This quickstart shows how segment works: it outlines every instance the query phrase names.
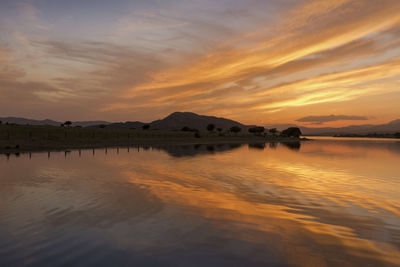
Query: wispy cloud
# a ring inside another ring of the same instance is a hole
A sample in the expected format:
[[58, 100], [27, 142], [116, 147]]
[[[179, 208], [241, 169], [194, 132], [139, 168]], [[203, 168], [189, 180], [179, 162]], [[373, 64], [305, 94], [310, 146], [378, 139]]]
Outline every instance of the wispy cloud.
[[314, 124], [322, 124], [326, 122], [339, 121], [345, 120], [349, 121], [353, 121], [368, 120], [368, 117], [364, 116], [344, 115], [325, 115], [323, 116], [308, 116], [297, 119], [296, 121], [301, 122], [306, 122]]
[[[325, 1], [313, 0], [284, 2], [280, 1], [250, 1], [245, 4], [226, 0], [233, 8], [227, 9], [227, 3], [205, 4], [201, 2], [174, 3], [157, 6], [147, 6], [126, 11], [110, 24], [113, 31], [104, 31], [104, 35], [78, 35], [73, 38], [64, 38], [50, 28], [43, 34], [16, 27], [6, 39], [14, 50], [0, 53], [0, 58], [7, 58], [7, 69], [2, 69], [2, 84], [19, 91], [27, 90], [31, 93], [32, 101], [51, 103], [73, 102], [78, 106], [90, 102], [90, 114], [95, 114], [99, 117], [127, 119], [156, 119], [176, 110], [190, 110], [195, 112], [227, 116], [250, 123], [267, 120], [272, 116], [279, 117], [281, 113], [296, 109], [292, 122], [300, 111], [309, 114], [347, 114], [338, 110], [326, 110], [323, 104], [347, 102], [356, 108], [355, 113], [371, 115], [365, 106], [354, 104], [356, 100], [399, 91], [400, 63], [400, 2], [396, 0], [353, 0]], [[18, 3], [17, 8], [34, 25], [41, 25], [46, 15], [34, 5]], [[89, 12], [80, 21], [95, 22], [100, 19]], [[33, 92], [25, 86], [35, 84]], [[11, 89], [0, 88], [9, 95]], [[92, 31], [102, 33], [97, 26]], [[308, 106], [316, 107], [312, 113]]]

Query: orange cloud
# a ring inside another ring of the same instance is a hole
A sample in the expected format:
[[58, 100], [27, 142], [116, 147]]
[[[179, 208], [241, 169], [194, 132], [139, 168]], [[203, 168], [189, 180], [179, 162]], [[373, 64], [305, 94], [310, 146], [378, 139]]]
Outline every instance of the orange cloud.
[[[235, 115], [245, 108], [260, 112], [278, 111], [291, 106], [301, 106], [334, 101], [347, 101], [363, 96], [396, 90], [395, 81], [384, 81], [388, 84], [384, 88], [376, 86], [376, 81], [381, 81], [398, 76], [398, 62], [386, 62], [387, 58], [378, 59], [399, 45], [390, 36], [389, 29], [397, 29], [400, 25], [400, 14], [396, 11], [400, 6], [399, 1], [385, 1], [385, 5], [366, 1], [336, 1], [332, 3], [317, 1], [310, 1], [302, 6], [295, 6], [294, 10], [280, 16], [284, 18], [271, 27], [232, 38], [233, 42], [224, 42], [212, 52], [179, 65], [151, 74], [148, 81], [134, 86], [124, 94], [120, 100], [108, 105], [103, 109], [108, 111], [136, 107], [148, 108], [162, 105], [177, 109], [191, 106], [198, 110], [213, 112], [229, 111], [224, 107], [231, 105], [230, 114]], [[345, 68], [340, 63], [344, 58], [348, 61], [357, 60], [359, 64]], [[292, 82], [284, 74], [294, 75], [307, 71]], [[144, 97], [147, 101], [140, 103], [134, 101], [138, 98]], [[319, 73], [318, 67], [323, 67], [324, 73]], [[275, 80], [278, 86], [271, 84]], [[227, 83], [235, 85], [226, 87]]]
[[[153, 9], [128, 12], [129, 16], [117, 19], [109, 39], [105, 31], [100, 39], [80, 35], [67, 40], [49, 35], [53, 28], [43, 29], [35, 26], [35, 31], [12, 27], [8, 32], [21, 33], [8, 36], [14, 50], [6, 69], [1, 69], [3, 92], [12, 92], [24, 87], [20, 84], [41, 83], [44, 89], [36, 88], [34, 93], [41, 101], [57, 103], [73, 102], [79, 106], [89, 108], [94, 116], [110, 120], [153, 120], [178, 110], [230, 117], [248, 123], [266, 123], [271, 114], [276, 117], [290, 109], [297, 108], [297, 112], [309, 112], [308, 106], [319, 106], [314, 114], [343, 114], [345, 112], [326, 110], [320, 104], [353, 102], [364, 97], [381, 95], [398, 91], [400, 44], [400, 2], [396, 0], [347, 0], [331, 1], [308, 0], [294, 1], [291, 6], [283, 4], [279, 1], [268, 3], [253, 2], [244, 10], [238, 9], [229, 14], [207, 10], [201, 17], [192, 18], [193, 9], [179, 8], [179, 12], [168, 8], [161, 10]], [[28, 14], [24, 25], [30, 21], [43, 21], [43, 12], [34, 6], [24, 5], [18, 7], [20, 12]], [[266, 16], [254, 15], [264, 10], [276, 10]], [[359, 106], [358, 112], [367, 115], [368, 108]], [[394, 119], [400, 116], [399, 112], [388, 114]], [[10, 57], [0, 51], [0, 60]], [[11, 83], [16, 87], [5, 90]], [[48, 91], [45, 87], [53, 87], [53, 91]], [[17, 20], [8, 25], [18, 25]]]

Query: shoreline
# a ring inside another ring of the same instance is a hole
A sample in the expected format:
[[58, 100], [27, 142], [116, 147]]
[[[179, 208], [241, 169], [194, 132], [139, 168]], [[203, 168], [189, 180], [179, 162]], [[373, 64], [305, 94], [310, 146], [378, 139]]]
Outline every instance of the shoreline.
[[184, 138], [164, 139], [152, 138], [128, 140], [105, 140], [102, 142], [88, 142], [88, 140], [75, 140], [72, 142], [58, 142], [42, 140], [35, 142], [24, 142], [24, 140], [11, 140], [7, 142], [3, 140], [0, 141], [0, 154], [32, 153], [33, 152], [52, 152], [73, 150], [88, 149], [115, 148], [123, 148], [143, 145], [144, 146], [159, 145], [163, 146], [176, 145], [186, 145], [237, 144], [268, 143], [294, 143], [312, 140], [307, 138], [292, 138], [286, 137], [266, 138], [254, 136], [255, 137], [215, 137], [193, 138]]

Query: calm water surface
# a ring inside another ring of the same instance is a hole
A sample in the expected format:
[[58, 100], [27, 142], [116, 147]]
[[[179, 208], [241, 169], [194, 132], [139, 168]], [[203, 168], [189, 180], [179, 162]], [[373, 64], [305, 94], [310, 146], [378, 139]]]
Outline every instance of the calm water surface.
[[200, 145], [109, 149], [74, 151], [70, 153], [59, 152], [0, 156], [0, 266], [144, 266], [148, 265], [183, 266], [400, 266], [400, 142], [392, 140], [370, 140], [322, 139], [289, 146], [283, 144], [233, 145]]

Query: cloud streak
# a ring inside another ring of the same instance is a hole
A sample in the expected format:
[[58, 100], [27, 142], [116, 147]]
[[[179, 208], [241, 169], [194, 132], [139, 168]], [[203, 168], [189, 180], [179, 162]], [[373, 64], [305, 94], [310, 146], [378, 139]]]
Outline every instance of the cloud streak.
[[[249, 1], [245, 3], [226, 0], [222, 3], [211, 3], [189, 2], [158, 6], [142, 6], [128, 10], [123, 16], [110, 18], [109, 28], [102, 31], [97, 26], [86, 36], [73, 29], [67, 29], [72, 38], [64, 38], [54, 31], [65, 26], [54, 23], [51, 28], [38, 28], [34, 31], [8, 25], [14, 33], [4, 40], [13, 51], [0, 50], [0, 60], [7, 63], [0, 72], [1, 78], [0, 90], [5, 97], [11, 97], [12, 93], [27, 91], [32, 97], [32, 107], [39, 103], [48, 103], [49, 112], [54, 112], [51, 103], [73, 102], [77, 106], [84, 106], [93, 117], [111, 120], [154, 120], [177, 110], [187, 110], [207, 114], [230, 117], [248, 123], [267, 123], [270, 119], [279, 120], [281, 114], [292, 114], [291, 119], [286, 115], [287, 122], [294, 122], [300, 111], [305, 115], [320, 114], [347, 114], [331, 107], [335, 103], [345, 103], [354, 108], [354, 113], [368, 114], [368, 107], [356, 103], [360, 99], [372, 100], [377, 96], [382, 96], [381, 101], [385, 101], [385, 95], [399, 93], [400, 61], [400, 2], [395, 0], [366, 1], [356, 0], [324, 1], [311, 0], [294, 1], [289, 5], [280, 1]], [[35, 6], [17, 5], [18, 13], [27, 13], [27, 21], [45, 22], [53, 21], [44, 11]], [[76, 18], [77, 22], [87, 18], [99, 23], [101, 19], [92, 14], [84, 18]], [[29, 91], [25, 85], [35, 85]], [[390, 116], [400, 116], [400, 111]], [[335, 122], [339, 120], [329, 120], [324, 123]], [[232, 8], [226, 9], [228, 2]]]
[[326, 122], [339, 121], [344, 120], [353, 121], [368, 120], [368, 117], [364, 116], [344, 115], [329, 115], [325, 116], [308, 116], [297, 119], [296, 121], [301, 122], [308, 122], [314, 124], [321, 124]]

